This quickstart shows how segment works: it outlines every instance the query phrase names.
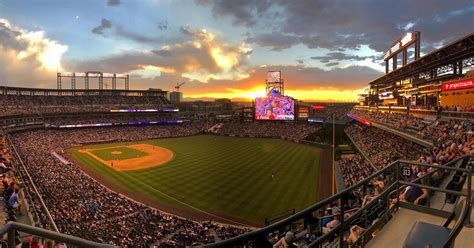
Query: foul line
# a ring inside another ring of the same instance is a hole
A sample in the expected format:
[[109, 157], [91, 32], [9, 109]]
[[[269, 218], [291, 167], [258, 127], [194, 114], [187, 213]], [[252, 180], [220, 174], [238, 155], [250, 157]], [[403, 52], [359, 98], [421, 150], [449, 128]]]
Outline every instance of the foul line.
[[197, 211], [200, 212], [207, 214], [207, 215], [215, 217], [219, 219], [224, 220], [231, 222], [232, 222], [241, 226], [249, 226], [248, 224], [244, 224], [233, 220], [222, 217], [208, 212], [195, 207], [176, 198], [157, 189], [149, 185], [134, 177], [123, 172], [120, 172], [120, 174], [123, 174], [137, 182], [171, 199], [179, 203]]

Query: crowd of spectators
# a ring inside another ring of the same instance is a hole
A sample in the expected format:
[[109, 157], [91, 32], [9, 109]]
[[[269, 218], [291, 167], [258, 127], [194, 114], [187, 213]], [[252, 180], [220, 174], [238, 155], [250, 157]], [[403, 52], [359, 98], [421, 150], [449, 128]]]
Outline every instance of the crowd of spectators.
[[395, 128], [402, 129], [414, 132], [421, 130], [426, 127], [433, 123], [431, 120], [422, 118], [414, 117], [413, 115], [404, 113], [374, 111], [360, 110], [353, 109], [350, 113], [351, 114], [368, 120], [377, 122], [388, 125]]
[[[60, 232], [69, 234], [99, 242], [114, 244], [123, 247], [146, 247], [153, 244], [159, 247], [181, 247], [209, 243], [221, 239], [225, 239], [245, 232], [247, 229], [212, 223], [200, 223], [185, 219], [159, 211], [133, 201], [107, 189], [87, 175], [73, 163], [69, 164], [63, 163], [51, 155], [52, 151], [63, 155], [66, 148], [96, 140], [112, 140], [118, 137], [122, 140], [133, 141], [164, 137], [172, 137], [198, 134], [202, 129], [202, 124], [187, 123], [182, 125], [99, 128], [56, 130], [42, 130], [21, 132], [12, 135], [13, 142], [22, 156], [30, 174], [34, 181]], [[48, 225], [44, 219], [39, 221], [41, 225]]]
[[311, 107], [309, 115], [311, 119], [328, 120], [328, 121], [333, 119], [337, 120], [341, 120], [345, 119], [346, 114], [354, 107], [354, 104], [339, 104], [333, 103], [335, 104], [316, 104], [315, 108]]
[[[432, 123], [423, 127], [416, 135], [425, 139], [433, 141], [433, 148], [424, 148], [419, 145], [380, 129], [354, 124], [346, 129], [347, 134], [352, 137], [354, 141], [362, 152], [366, 154], [371, 162], [379, 169], [398, 159], [411, 160], [434, 165], [442, 165], [462, 156], [467, 154], [474, 155], [474, 140], [473, 136], [474, 124], [471, 120], [457, 120], [453, 119], [445, 120], [438, 119]], [[411, 186], [404, 190], [399, 197], [399, 200], [411, 202], [417, 204], [425, 204], [428, 193], [427, 189]], [[443, 171], [437, 171], [431, 175], [429, 182], [423, 179], [422, 184], [437, 184], [443, 175]], [[432, 168], [412, 166], [412, 169], [415, 173], [416, 179], [428, 173], [432, 172]], [[347, 170], [345, 164], [352, 162], [352, 165], [364, 171], [369, 171], [370, 169], [361, 169], [361, 163], [358, 159], [354, 158], [357, 161], [350, 161], [343, 159], [340, 161], [343, 172]], [[351, 180], [354, 176], [343, 175], [346, 184], [353, 184], [360, 180]], [[392, 114], [389, 118], [394, 118], [397, 116]], [[357, 176], [363, 172], [356, 172]]]
[[452, 160], [465, 154], [474, 154], [474, 137], [473, 139], [474, 122], [467, 120], [437, 120], [434, 124], [422, 130], [419, 134], [424, 138], [432, 140], [434, 147], [431, 153], [421, 157], [420, 160], [422, 160], [431, 163], [443, 164]]
[[410, 160], [415, 160], [419, 158], [420, 154], [424, 154], [426, 149], [420, 145], [378, 128], [354, 124], [346, 128], [346, 133], [352, 138], [362, 152], [364, 152], [375, 166], [380, 169], [392, 162], [399, 159]]
[[[304, 218], [304, 222], [302, 226], [293, 226], [290, 230], [273, 232], [267, 235], [268, 242], [255, 247], [305, 247], [323, 235], [328, 233], [341, 224], [340, 215], [341, 209], [344, 208], [344, 220], [348, 220], [357, 210], [369, 204], [366, 213], [376, 213], [386, 209], [386, 205], [381, 199], [374, 201], [380, 193], [385, 189], [385, 185], [393, 182], [393, 178], [380, 176], [350, 193], [344, 201], [344, 206], [341, 205], [341, 201], [337, 200], [322, 207]], [[344, 224], [351, 226], [348, 230], [344, 232], [344, 242], [348, 245], [353, 245], [366, 230], [372, 222], [377, 221], [378, 216], [375, 214], [367, 214]], [[331, 235], [327, 240], [330, 244], [326, 243], [322, 246], [332, 247], [337, 245], [339, 241], [337, 237], [339, 233]]]
[[[405, 114], [390, 113], [383, 113], [374, 111], [354, 110], [351, 113], [360, 117], [381, 122], [386, 124], [395, 123], [397, 128], [415, 127], [417, 131], [416, 136], [424, 139], [433, 141], [434, 146], [432, 151], [418, 154], [423, 155], [424, 160], [428, 157], [430, 162], [436, 162], [442, 164], [464, 154], [472, 154], [473, 146], [472, 136], [473, 128], [473, 121], [465, 120], [445, 119], [447, 120], [438, 119], [430, 121]], [[353, 126], [351, 130], [357, 130]]]
[[354, 155], [347, 158], [342, 158], [338, 161], [344, 181], [346, 187], [353, 185], [374, 173], [375, 172], [372, 166], [359, 154]]
[[[23, 203], [23, 199], [24, 193], [19, 191], [24, 187], [22, 180], [17, 175], [13, 165], [13, 158], [11, 153], [8, 148], [6, 138], [4, 134], [0, 133], [0, 175], [1, 179], [0, 188], [1, 189], [0, 198], [3, 202], [3, 206], [5, 206], [1, 210], [5, 212], [5, 216], [4, 223], [12, 221], [20, 221], [17, 219], [24, 215], [26, 209]], [[15, 234], [15, 238], [19, 243], [18, 233]]]
[[438, 108], [442, 111], [462, 112], [474, 112], [474, 106], [470, 105], [455, 105], [451, 106], [441, 106]]
[[7, 147], [7, 143], [4, 134], [0, 133], [0, 173], [4, 174], [6, 172], [11, 170], [12, 168], [11, 159], [11, 155], [8, 150]]
[[156, 109], [170, 103], [165, 97], [132, 96], [107, 96], [103, 95], [63, 96], [28, 96], [6, 95], [0, 95], [0, 116], [24, 114], [62, 113], [73, 112], [107, 112], [111, 110], [122, 109]]
[[[424, 148], [408, 140], [403, 139], [380, 129], [352, 123], [346, 130], [347, 134], [354, 140], [360, 150], [365, 153], [371, 162], [380, 169], [392, 161], [399, 159], [411, 160], [432, 165], [442, 165], [467, 154], [474, 155], [474, 140], [473, 136], [474, 122], [467, 120], [443, 120], [439, 119], [427, 125], [421, 126], [417, 135], [433, 141], [433, 148]], [[357, 154], [348, 158], [343, 158], [339, 162], [346, 186], [351, 186], [373, 173], [371, 166], [361, 155]], [[408, 180], [428, 186], [437, 186], [448, 175], [447, 170], [439, 170], [432, 167], [426, 167], [411, 165], [412, 175]], [[405, 187], [398, 196], [394, 196], [390, 202], [390, 206], [399, 201], [422, 205], [426, 205], [429, 200], [430, 190], [415, 185]], [[372, 180], [373, 189], [353, 191], [358, 199], [363, 198], [361, 206], [371, 203], [383, 190], [386, 180]], [[401, 116], [403, 120], [397, 121], [397, 114], [386, 115], [373, 113], [368, 116], [361, 116], [369, 112], [365, 112], [358, 116], [371, 119], [377, 118], [380, 122], [387, 122], [387, 118], [399, 123], [407, 120], [405, 115]], [[350, 246], [366, 229], [357, 225], [352, 225], [347, 240]]]
[[215, 132], [216, 134], [220, 134], [240, 136], [268, 137], [284, 138], [294, 140], [302, 140], [310, 134], [315, 132], [320, 129], [320, 127], [311, 125], [290, 123], [268, 122], [246, 122], [242, 123], [238, 122], [230, 122], [222, 124]]

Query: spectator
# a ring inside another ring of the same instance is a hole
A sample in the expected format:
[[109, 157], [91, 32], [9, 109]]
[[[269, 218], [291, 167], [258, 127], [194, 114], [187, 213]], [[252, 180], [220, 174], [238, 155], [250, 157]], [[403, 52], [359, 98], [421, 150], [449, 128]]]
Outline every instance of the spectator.
[[281, 238], [278, 242], [273, 245], [274, 248], [286, 248], [297, 247], [299, 246], [294, 243], [293, 242], [294, 236], [293, 232], [289, 231], [285, 234], [285, 236]]
[[348, 245], [353, 245], [360, 237], [360, 236], [367, 230], [359, 226], [355, 225], [350, 228], [350, 234], [347, 240]]
[[18, 197], [19, 189], [17, 188], [15, 188], [13, 193], [11, 195], [8, 201], [8, 206], [13, 209], [19, 213], [20, 213], [21, 209], [20, 206], [19, 195]]

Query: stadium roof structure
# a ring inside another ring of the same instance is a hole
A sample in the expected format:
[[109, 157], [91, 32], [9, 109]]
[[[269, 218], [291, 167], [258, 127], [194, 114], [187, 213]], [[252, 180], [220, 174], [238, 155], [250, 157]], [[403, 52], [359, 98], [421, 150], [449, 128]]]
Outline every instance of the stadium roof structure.
[[453, 76], [456, 76], [457, 68], [462, 67], [470, 66], [474, 64], [474, 33], [470, 33], [464, 37], [413, 61], [405, 66], [401, 67], [370, 82], [370, 86], [377, 86], [381, 87], [388, 86], [392, 83], [423, 74], [432, 75], [434, 74], [435, 78], [438, 70], [443, 71], [443, 72], [453, 70]]
[[34, 88], [20, 87], [0, 86], [0, 95], [13, 95], [36, 96], [78, 96], [89, 95], [93, 96], [102, 95], [106, 96], [110, 95], [119, 96], [163, 96], [168, 92], [161, 90], [156, 89], [150, 90], [132, 90], [114, 89], [110, 90], [106, 89], [50, 89]]

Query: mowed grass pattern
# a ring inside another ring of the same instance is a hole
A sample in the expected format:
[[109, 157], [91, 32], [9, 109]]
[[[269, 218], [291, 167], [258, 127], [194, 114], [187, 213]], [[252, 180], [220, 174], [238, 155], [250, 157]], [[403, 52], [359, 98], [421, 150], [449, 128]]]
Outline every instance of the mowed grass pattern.
[[[174, 152], [174, 158], [166, 164], [143, 170], [121, 172], [112, 170], [89, 156], [77, 152], [77, 148], [72, 151], [72, 155], [83, 164], [104, 175], [111, 181], [122, 187], [155, 200], [174, 205], [188, 210], [193, 209], [175, 200], [176, 199], [206, 212], [243, 219], [262, 226], [266, 218], [294, 208], [298, 211], [316, 202], [318, 189], [320, 156], [320, 151], [316, 148], [274, 139], [243, 138], [214, 136], [194, 136], [190, 137], [144, 141], [136, 143], [146, 143], [167, 148]], [[121, 144], [90, 146], [94, 148], [116, 146]], [[276, 177], [271, 178], [272, 172]]]
[[[148, 155], [148, 153], [134, 149], [121, 146], [123, 147], [117, 147], [100, 149], [91, 151], [91, 153], [100, 158], [106, 161], [111, 160], [121, 160], [135, 158], [146, 156]], [[121, 154], [114, 154], [114, 152], [118, 152]]]

